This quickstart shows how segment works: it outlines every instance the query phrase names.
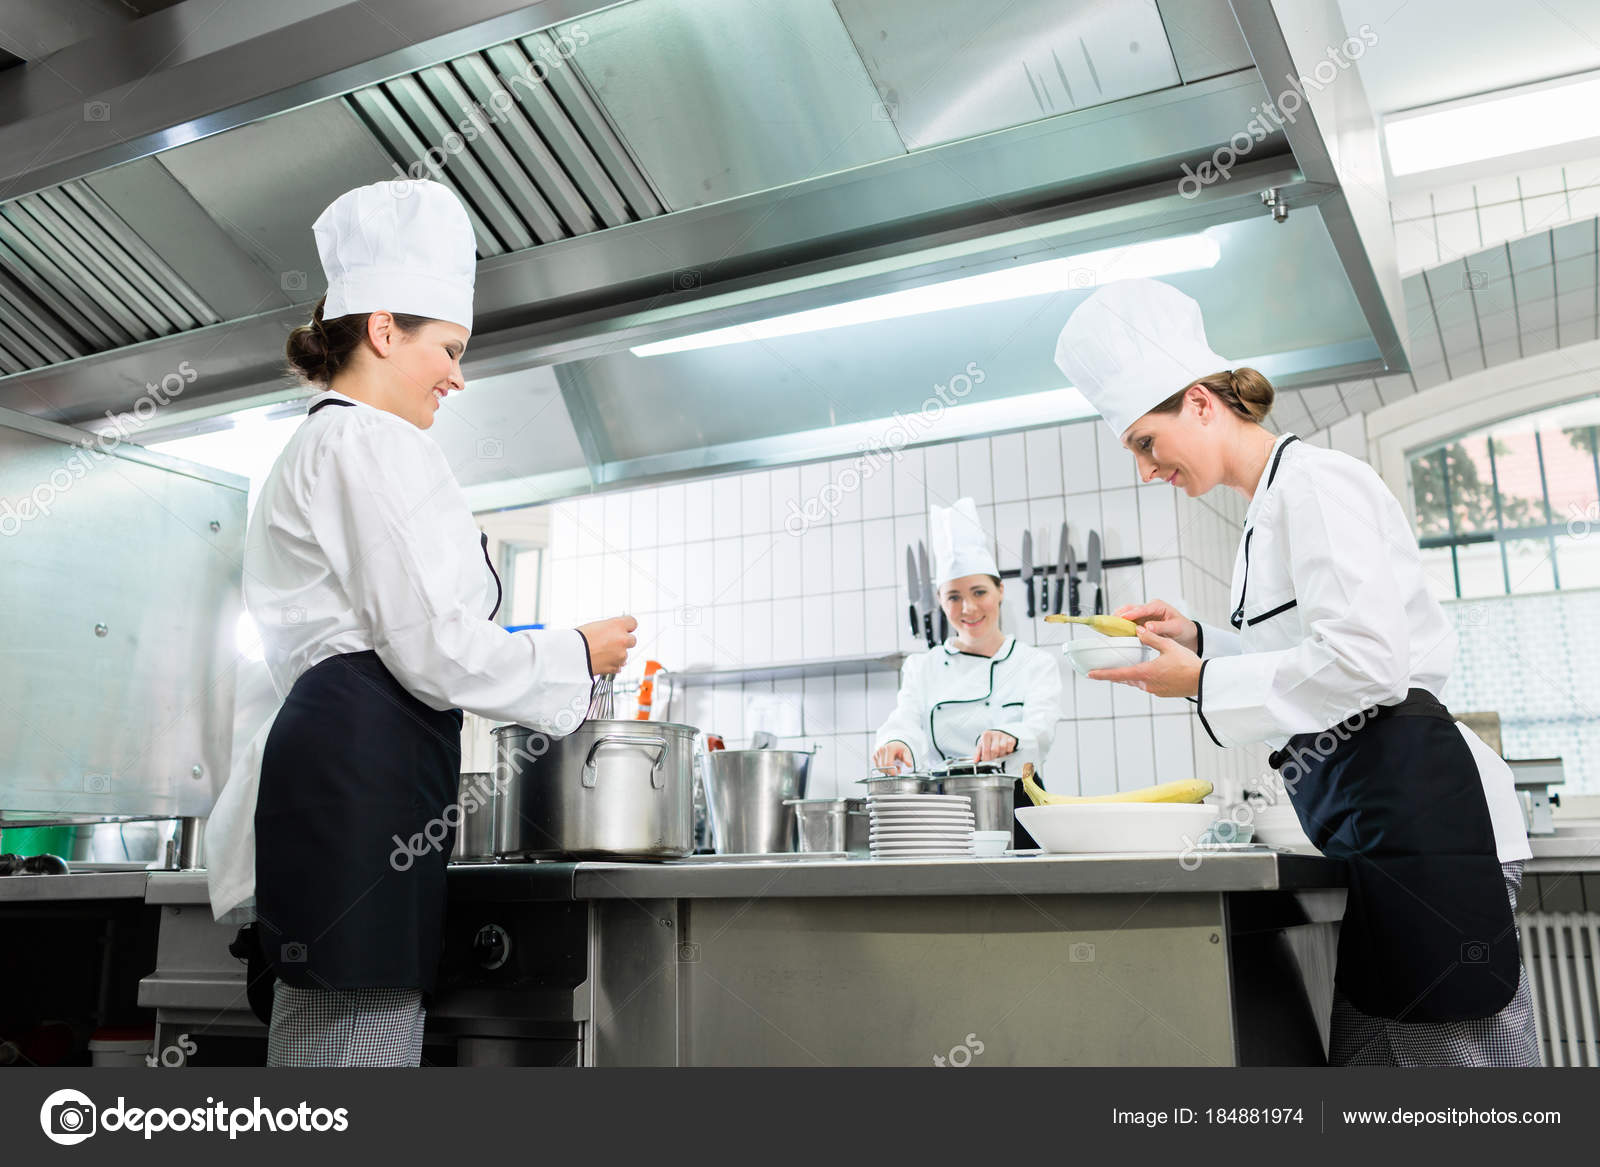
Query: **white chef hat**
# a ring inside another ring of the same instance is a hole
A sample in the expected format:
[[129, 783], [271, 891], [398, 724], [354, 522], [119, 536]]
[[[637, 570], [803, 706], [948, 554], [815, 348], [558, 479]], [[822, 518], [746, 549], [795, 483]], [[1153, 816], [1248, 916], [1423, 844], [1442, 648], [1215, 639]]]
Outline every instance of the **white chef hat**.
[[470, 221], [458, 197], [442, 184], [427, 180], [381, 181], [343, 193], [320, 214], [313, 228], [327, 283], [324, 319], [383, 310], [447, 321], [471, 328], [476, 245]]
[[930, 506], [929, 522], [936, 584], [941, 585], [951, 580], [978, 574], [999, 576], [999, 570], [988, 538], [979, 521], [974, 500], [970, 498], [961, 498], [952, 507]]
[[1058, 336], [1054, 363], [1096, 408], [1119, 438], [1148, 410], [1205, 376], [1230, 369], [1234, 363], [1212, 351], [1207, 341], [1200, 306], [1191, 298], [1166, 282], [1145, 278], [1114, 281], [1099, 288], [1074, 311]]

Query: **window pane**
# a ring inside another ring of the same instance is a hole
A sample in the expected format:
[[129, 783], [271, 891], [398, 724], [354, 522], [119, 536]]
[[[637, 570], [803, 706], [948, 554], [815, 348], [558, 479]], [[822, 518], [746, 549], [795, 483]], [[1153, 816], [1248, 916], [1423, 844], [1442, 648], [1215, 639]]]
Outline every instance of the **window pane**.
[[[1506, 529], [1542, 525], [1548, 522], [1535, 435], [1530, 431], [1493, 436], [1496, 469], [1504, 525]], [[1513, 586], [1515, 591], [1515, 574], [1513, 570]]]
[[1506, 547], [1509, 564], [1511, 592], [1515, 594], [1554, 590], [1553, 562], [1549, 540], [1540, 538], [1508, 541]]
[[1443, 476], [1444, 452], [1435, 450], [1413, 460], [1411, 464], [1411, 474], [1419, 539], [1431, 536], [1444, 536], [1449, 534], [1448, 510], [1445, 501]]
[[1583, 534], [1584, 527], [1574, 525], [1572, 535], [1557, 535], [1556, 541], [1561, 590], [1600, 587], [1600, 525], [1589, 528], [1587, 534]]
[[[1544, 431], [1542, 438], [1553, 521], [1558, 524], [1586, 523], [1600, 527], [1600, 507], [1596, 498], [1597, 487], [1595, 461], [1591, 447], [1596, 431], [1594, 427], [1577, 427], [1559, 431]], [[1567, 586], [1565, 566], [1562, 566], [1563, 587]]]
[[1448, 486], [1456, 535], [1497, 530], [1494, 492], [1486, 438], [1479, 437], [1450, 446], [1448, 452], [1449, 481]]
[[1499, 545], [1493, 541], [1459, 546], [1455, 549], [1459, 569], [1461, 598], [1479, 598], [1506, 594], [1505, 580]]
[[[1421, 549], [1422, 570], [1430, 592], [1435, 598], [1442, 601], [1457, 598], [1452, 557], [1452, 549], [1448, 547]], [[1600, 537], [1595, 541], [1600, 544]]]

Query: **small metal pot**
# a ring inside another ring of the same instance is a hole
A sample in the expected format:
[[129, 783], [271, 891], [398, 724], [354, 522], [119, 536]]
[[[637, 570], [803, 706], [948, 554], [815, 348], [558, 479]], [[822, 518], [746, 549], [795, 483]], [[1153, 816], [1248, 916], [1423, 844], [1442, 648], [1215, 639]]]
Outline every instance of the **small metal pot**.
[[862, 799], [832, 798], [786, 800], [785, 805], [793, 807], [796, 814], [800, 852], [848, 852], [866, 854], [869, 849], [870, 819]]
[[907, 771], [896, 775], [877, 773], [871, 777], [859, 780], [859, 784], [865, 787], [867, 797], [890, 794], [911, 794], [926, 793], [934, 789], [933, 780], [929, 774], [916, 771]]
[[495, 828], [497, 801], [494, 772], [463, 772], [460, 776], [458, 794], [459, 819], [452, 859], [461, 862], [492, 861], [495, 857]]
[[976, 831], [1012, 831], [1014, 819], [1014, 802], [1015, 776], [1005, 773], [993, 773], [981, 775], [949, 776], [937, 779], [940, 794], [966, 796], [973, 804]]
[[705, 784], [710, 824], [717, 854], [775, 853], [792, 852], [796, 849], [794, 808], [787, 803], [805, 796], [810, 763], [814, 755], [810, 752], [768, 749], [712, 750], [706, 756]]
[[588, 720], [566, 737], [557, 738], [517, 725], [494, 729], [497, 753], [496, 855], [528, 858], [571, 856], [606, 858], [662, 858], [687, 856], [692, 850], [692, 756], [695, 728], [674, 723], [611, 719]]

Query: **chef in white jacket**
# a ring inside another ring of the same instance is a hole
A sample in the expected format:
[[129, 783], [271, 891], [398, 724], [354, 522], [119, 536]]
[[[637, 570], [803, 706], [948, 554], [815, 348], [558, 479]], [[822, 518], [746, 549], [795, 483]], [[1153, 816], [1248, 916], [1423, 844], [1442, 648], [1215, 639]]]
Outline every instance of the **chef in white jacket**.
[[1047, 753], [1060, 712], [1061, 680], [1055, 659], [1045, 651], [1017, 640], [1000, 626], [1004, 591], [995, 558], [971, 498], [960, 499], [951, 507], [930, 508], [930, 529], [938, 597], [953, 634], [937, 648], [906, 658], [896, 708], [875, 734], [873, 765], [892, 770], [929, 769], [956, 760], [999, 761], [1010, 771], [1018, 774], [1024, 761], [1039, 764]]
[[1058, 338], [1057, 363], [1133, 454], [1144, 482], [1163, 482], [1194, 497], [1224, 486], [1249, 498], [1226, 623], [1197, 622], [1159, 599], [1124, 607], [1117, 614], [1141, 623], [1140, 639], [1159, 654], [1141, 665], [1093, 672], [1090, 677], [1132, 684], [1155, 695], [1191, 697], [1204, 730], [1219, 747], [1268, 744], [1298, 818], [1317, 848], [1347, 865], [1350, 895], [1341, 931], [1329, 1057], [1334, 1064], [1537, 1065], [1538, 1059], [1529, 992], [1512, 917], [1528, 845], [1508, 766], [1439, 703], [1457, 646], [1453, 627], [1427, 587], [1416, 541], [1399, 504], [1370, 465], [1262, 427], [1275, 393], [1264, 377], [1211, 351], [1198, 304], [1169, 284], [1131, 279], [1102, 287], [1075, 311]]
[[425, 997], [434, 987], [441, 946], [446, 866], [454, 835], [462, 709], [560, 736], [582, 723], [594, 675], [617, 672], [634, 642], [630, 616], [568, 630], [509, 633], [492, 621], [500, 590], [469, 508], [438, 445], [424, 432], [448, 395], [464, 388], [459, 364], [471, 331], [475, 244], [470, 222], [456, 195], [438, 183], [377, 183], [342, 194], [313, 225], [329, 288], [310, 323], [291, 333], [287, 354], [296, 371], [320, 389], [263, 486], [245, 538], [244, 593], [280, 705], [243, 747], [209, 821], [205, 845], [213, 911], [218, 918], [254, 898], [254, 933], [235, 941], [234, 952], [251, 960], [252, 1006], [265, 1011], [260, 989], [271, 985], [268, 1065], [415, 1065], [420, 1060]]

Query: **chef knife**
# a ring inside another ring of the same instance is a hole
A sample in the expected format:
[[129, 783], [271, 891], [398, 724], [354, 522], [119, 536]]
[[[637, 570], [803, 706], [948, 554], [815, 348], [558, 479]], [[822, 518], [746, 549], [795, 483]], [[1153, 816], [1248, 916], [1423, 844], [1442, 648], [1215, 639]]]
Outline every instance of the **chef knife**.
[[1060, 543], [1060, 556], [1055, 584], [1055, 601], [1052, 610], [1057, 614], [1062, 614], [1065, 597], [1065, 586], [1070, 554], [1070, 545], [1068, 539], [1068, 527], [1064, 521], [1061, 526]]
[[1075, 551], [1069, 542], [1067, 550], [1068, 592], [1068, 604], [1067, 613], [1074, 616], [1080, 616], [1079, 577], [1076, 570], [1076, 560]]
[[915, 549], [908, 544], [906, 551], [906, 563], [909, 599], [909, 612], [912, 636], [917, 637], [922, 631], [918, 616], [918, 599], [919, 593]]
[[1103, 614], [1104, 601], [1102, 547], [1100, 533], [1091, 529], [1088, 539], [1086, 579], [1093, 591], [1093, 614]]
[[931, 573], [928, 554], [925, 543], [918, 541], [918, 557], [920, 573], [921, 599], [921, 609], [925, 638], [930, 648], [936, 646], [932, 617], [935, 608]]
[[1024, 584], [1026, 599], [1026, 615], [1031, 618], [1035, 616], [1036, 612], [1033, 576], [1032, 537], [1031, 530], [1024, 530], [1022, 540], [1020, 576]]

